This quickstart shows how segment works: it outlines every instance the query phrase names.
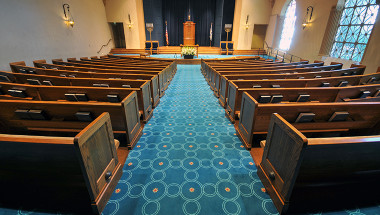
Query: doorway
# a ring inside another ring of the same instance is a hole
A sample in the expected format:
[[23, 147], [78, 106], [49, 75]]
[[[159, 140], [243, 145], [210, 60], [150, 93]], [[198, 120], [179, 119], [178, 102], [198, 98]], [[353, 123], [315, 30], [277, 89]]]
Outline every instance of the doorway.
[[268, 25], [265, 25], [255, 24], [254, 27], [252, 39], [252, 42], [251, 49], [256, 49], [261, 48], [261, 50], [264, 46], [264, 43], [267, 29]]
[[115, 44], [115, 48], [126, 48], [125, 37], [124, 30], [124, 26], [122, 22], [118, 23], [116, 22], [110, 23], [111, 26], [113, 39]]

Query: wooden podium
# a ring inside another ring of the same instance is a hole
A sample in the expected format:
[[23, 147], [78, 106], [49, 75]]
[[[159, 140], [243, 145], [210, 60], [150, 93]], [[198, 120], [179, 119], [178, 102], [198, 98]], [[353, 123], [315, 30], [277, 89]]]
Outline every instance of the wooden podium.
[[183, 45], [195, 45], [195, 23], [191, 21], [185, 21], [187, 22], [183, 23]]

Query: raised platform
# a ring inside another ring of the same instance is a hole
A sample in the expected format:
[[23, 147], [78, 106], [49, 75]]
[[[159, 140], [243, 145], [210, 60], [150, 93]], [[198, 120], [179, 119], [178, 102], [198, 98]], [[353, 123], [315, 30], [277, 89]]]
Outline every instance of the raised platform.
[[[181, 50], [180, 46], [160, 46], [158, 49], [159, 54], [180, 54]], [[143, 53], [147, 52], [143, 49], [132, 49], [118, 48], [114, 48], [116, 49], [112, 49], [110, 53], [115, 54], [137, 54]], [[198, 50], [199, 50], [199, 54], [207, 54], [220, 55], [222, 50], [218, 47], [200, 46]], [[261, 55], [266, 54], [265, 50], [259, 49], [254, 49], [250, 50], [235, 50], [233, 54], [236, 55]]]

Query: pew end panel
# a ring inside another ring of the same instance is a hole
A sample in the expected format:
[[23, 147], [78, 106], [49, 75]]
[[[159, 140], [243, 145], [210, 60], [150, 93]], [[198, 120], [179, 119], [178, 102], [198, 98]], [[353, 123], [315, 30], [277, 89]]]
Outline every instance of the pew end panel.
[[127, 130], [126, 130], [129, 142], [128, 146], [131, 150], [134, 147], [142, 135], [143, 126], [142, 125], [140, 121], [140, 117], [138, 100], [137, 94], [135, 91], [134, 94], [130, 95], [127, 97], [123, 99], [122, 104], [125, 114], [124, 113], [125, 118], [124, 121], [126, 121], [127, 126]]
[[155, 76], [151, 79], [151, 88], [152, 96], [153, 102], [152, 100], [153, 106], [153, 108], [157, 107], [160, 102], [160, 96], [159, 79], [157, 75]]
[[[80, 164], [89, 193], [92, 202], [91, 203], [93, 210], [96, 214], [100, 214], [106, 205], [122, 174], [122, 166], [119, 161], [110, 118], [109, 113], [104, 113], [100, 116], [78, 134], [74, 139], [75, 150], [80, 161]], [[99, 153], [95, 156], [90, 156], [95, 152]]]
[[51, 60], [53, 64], [56, 62], [63, 62], [63, 59], [61, 58], [56, 58], [58, 59], [53, 59]]
[[[281, 214], [292, 211], [292, 212], [306, 210], [310, 212], [319, 208], [333, 209], [339, 208], [356, 207], [360, 202], [366, 204], [377, 204], [378, 202], [376, 195], [380, 189], [378, 182], [380, 175], [380, 157], [377, 155], [380, 150], [380, 139], [379, 135], [371, 136], [353, 136], [326, 138], [307, 138], [298, 130], [278, 114], [273, 114], [269, 128], [261, 163], [258, 169], [258, 174], [266, 189], [275, 204], [276, 207]], [[371, 187], [371, 192], [365, 191], [362, 186], [364, 182], [367, 186]]]
[[219, 100], [220, 105], [224, 108], [226, 108], [226, 96], [228, 92], [228, 81], [226, 77], [225, 76], [221, 76], [220, 82], [219, 97], [218, 102]]
[[141, 91], [141, 95], [139, 92], [138, 95], [140, 101], [141, 99], [142, 103], [144, 112], [143, 113], [143, 122], [146, 123], [147, 123], [152, 116], [153, 114], [153, 100], [151, 94], [151, 87], [150, 82], [147, 82], [140, 86]]
[[1, 154], [0, 159], [2, 164], [1, 169], [0, 183], [6, 185], [2, 191], [8, 195], [2, 195], [1, 202], [5, 204], [19, 204], [26, 207], [32, 206], [38, 208], [52, 210], [56, 209], [73, 212], [89, 213], [92, 207], [93, 213], [100, 214], [118, 182], [122, 173], [122, 166], [117, 155], [109, 113], [104, 113], [82, 129], [80, 133], [73, 137], [13, 135], [5, 134], [0, 134]]
[[47, 61], [43, 59], [41, 60], [37, 60], [33, 61], [34, 68], [35, 67], [39, 67], [40, 68], [44, 66], [42, 65], [47, 63]]
[[229, 82], [228, 85], [228, 94], [226, 100], [226, 108], [225, 110], [227, 118], [232, 122], [230, 123], [235, 123], [235, 115], [236, 99], [238, 92], [238, 87], [235, 83], [231, 82]]
[[26, 65], [25, 61], [21, 61], [17, 62], [12, 62], [10, 63], [10, 67], [12, 72], [17, 72], [17, 68], [16, 70], [15, 66], [26, 66]]
[[358, 68], [361, 73], [364, 74], [366, 67], [366, 65], [358, 64], [351, 64], [350, 68]]
[[215, 71], [215, 76], [214, 85], [215, 83], [214, 89], [214, 93], [215, 97], [219, 98], [220, 94], [220, 84], [221, 74], [219, 72]]
[[287, 211], [291, 194], [293, 188], [300, 168], [300, 164], [299, 160], [303, 158], [304, 151], [303, 150], [307, 144], [307, 138], [300, 132], [278, 114], [273, 114], [270, 123], [261, 162], [258, 169], [258, 174], [261, 180], [277, 209], [281, 214]]
[[254, 124], [256, 116], [255, 114], [258, 103], [253, 97], [246, 92], [244, 92], [242, 97], [241, 106], [241, 110], [240, 112], [242, 117], [240, 118], [239, 122], [236, 122], [234, 126], [237, 133], [237, 135], [242, 142], [246, 149], [250, 150], [252, 148], [253, 136]]

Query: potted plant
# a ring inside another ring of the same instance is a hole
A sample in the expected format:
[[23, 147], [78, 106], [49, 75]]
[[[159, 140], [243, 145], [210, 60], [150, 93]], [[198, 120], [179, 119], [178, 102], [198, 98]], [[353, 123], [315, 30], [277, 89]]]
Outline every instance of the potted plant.
[[195, 47], [185, 46], [183, 47], [182, 48], [181, 53], [184, 57], [184, 59], [193, 59], [195, 54], [196, 54], [196, 49]]

